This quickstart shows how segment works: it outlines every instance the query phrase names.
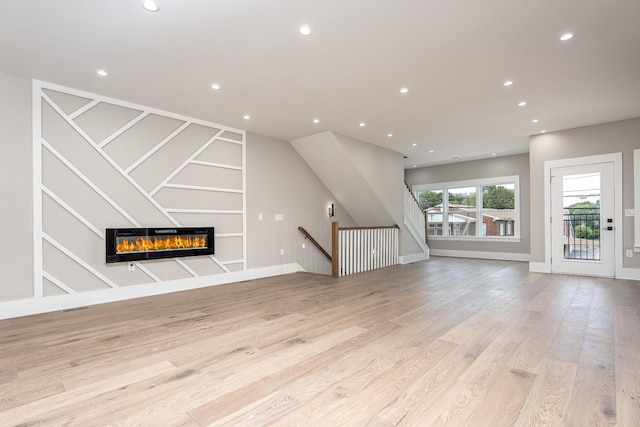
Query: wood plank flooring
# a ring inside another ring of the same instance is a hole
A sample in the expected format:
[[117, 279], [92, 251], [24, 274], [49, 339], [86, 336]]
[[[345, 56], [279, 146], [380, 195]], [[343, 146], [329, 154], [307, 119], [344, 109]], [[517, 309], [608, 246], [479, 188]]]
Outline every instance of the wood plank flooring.
[[530, 273], [526, 263], [444, 258], [426, 261], [338, 279], [302, 273], [54, 313], [0, 321], [0, 426], [381, 426], [640, 426], [640, 282]]

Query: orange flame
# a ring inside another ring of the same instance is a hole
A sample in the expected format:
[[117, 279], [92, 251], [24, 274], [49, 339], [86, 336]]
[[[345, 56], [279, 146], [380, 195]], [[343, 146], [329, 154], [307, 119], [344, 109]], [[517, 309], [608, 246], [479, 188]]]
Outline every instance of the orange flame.
[[152, 238], [142, 237], [137, 238], [134, 242], [130, 242], [127, 238], [118, 243], [116, 249], [118, 253], [165, 250], [176, 249], [186, 249], [203, 248], [207, 246], [205, 238], [196, 236], [172, 236], [168, 237], [156, 237]]

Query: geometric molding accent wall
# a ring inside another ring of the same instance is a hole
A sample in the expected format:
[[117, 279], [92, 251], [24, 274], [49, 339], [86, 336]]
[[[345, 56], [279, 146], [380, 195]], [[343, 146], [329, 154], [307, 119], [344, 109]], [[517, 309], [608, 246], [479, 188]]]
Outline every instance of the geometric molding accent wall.
[[[39, 81], [33, 81], [34, 263], [34, 298], [202, 277], [246, 270], [246, 136], [245, 131]], [[169, 226], [215, 226], [215, 254], [211, 256], [142, 261], [134, 263], [134, 271], [129, 271], [127, 263], [105, 264], [104, 229], [111, 227], [164, 227]]]

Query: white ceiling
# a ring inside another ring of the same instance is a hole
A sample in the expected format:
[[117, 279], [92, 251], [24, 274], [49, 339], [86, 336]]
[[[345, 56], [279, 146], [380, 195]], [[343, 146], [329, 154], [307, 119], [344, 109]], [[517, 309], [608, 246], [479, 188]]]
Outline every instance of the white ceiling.
[[[455, 157], [466, 160], [528, 151], [528, 135], [640, 116], [640, 0], [157, 0], [161, 9], [157, 14], [145, 11], [138, 0], [0, 0], [0, 71], [34, 78], [244, 129], [288, 141], [329, 129], [404, 153], [407, 167], [449, 163]], [[305, 38], [296, 31], [301, 24], [311, 25], [314, 34]], [[564, 43], [558, 38], [569, 30], [576, 36]], [[106, 78], [95, 75], [100, 67], [110, 72]], [[223, 86], [217, 93], [209, 87], [216, 81]], [[515, 82], [510, 88], [502, 85], [507, 78]], [[401, 86], [409, 88], [408, 94], [399, 94]], [[523, 108], [516, 105], [523, 99], [529, 104]]]

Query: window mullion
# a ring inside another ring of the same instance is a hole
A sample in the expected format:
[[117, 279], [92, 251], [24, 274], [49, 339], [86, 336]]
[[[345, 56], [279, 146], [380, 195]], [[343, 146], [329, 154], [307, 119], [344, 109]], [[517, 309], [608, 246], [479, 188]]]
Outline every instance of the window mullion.
[[442, 215], [443, 221], [443, 236], [451, 237], [449, 226], [449, 190], [446, 186], [443, 190], [443, 211]]
[[482, 214], [482, 185], [476, 185], [476, 223], [475, 236], [478, 237], [482, 236], [482, 226], [484, 222], [484, 218]]

